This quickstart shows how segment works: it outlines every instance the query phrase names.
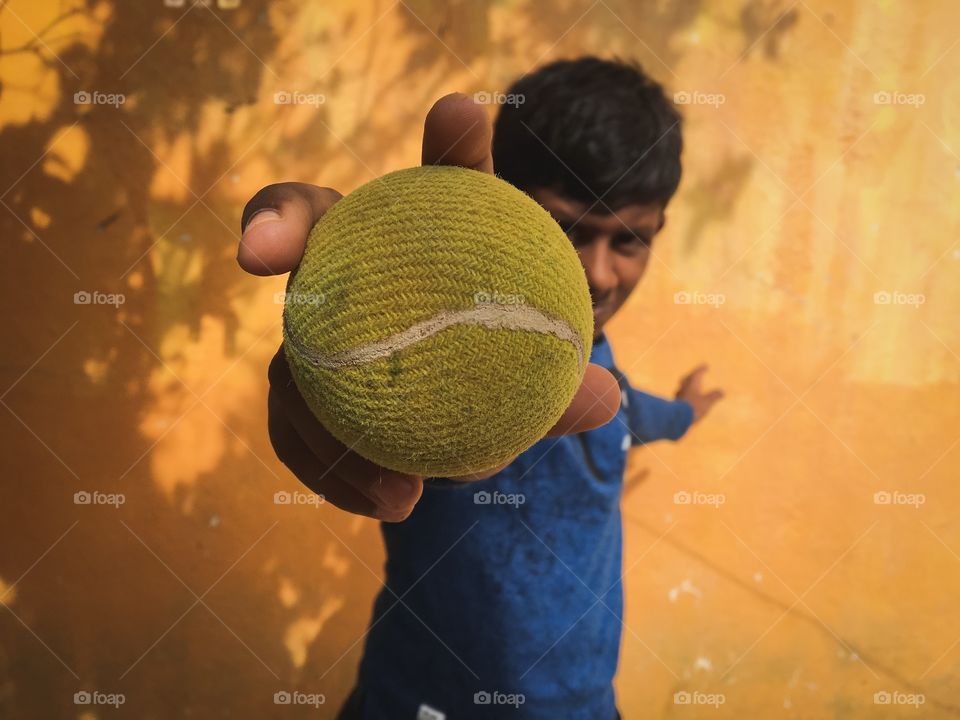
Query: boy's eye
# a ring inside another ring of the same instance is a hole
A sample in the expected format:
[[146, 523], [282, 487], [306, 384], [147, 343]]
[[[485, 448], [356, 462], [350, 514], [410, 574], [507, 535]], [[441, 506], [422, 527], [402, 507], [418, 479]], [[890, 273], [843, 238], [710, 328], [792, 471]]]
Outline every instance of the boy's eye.
[[636, 235], [631, 233], [620, 233], [614, 237], [614, 244], [630, 251], [637, 251], [641, 249], [648, 249], [652, 243], [652, 238], [640, 235]]
[[[650, 248], [652, 244], [652, 237], [628, 232], [621, 232], [613, 236], [611, 245], [621, 252], [628, 254], [634, 254]], [[558, 224], [574, 246], [578, 249], [590, 243], [591, 239], [589, 232], [579, 226], [576, 221], [557, 220]]]

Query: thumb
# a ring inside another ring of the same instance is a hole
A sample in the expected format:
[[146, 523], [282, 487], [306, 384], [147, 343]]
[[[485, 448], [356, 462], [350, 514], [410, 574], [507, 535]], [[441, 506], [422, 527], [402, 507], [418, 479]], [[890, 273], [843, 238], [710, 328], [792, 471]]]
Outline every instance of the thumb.
[[610, 421], [618, 411], [621, 400], [619, 384], [611, 373], [601, 366], [592, 363], [587, 366], [583, 380], [570, 405], [558, 421], [546, 435], [551, 437], [581, 432], [601, 426]]

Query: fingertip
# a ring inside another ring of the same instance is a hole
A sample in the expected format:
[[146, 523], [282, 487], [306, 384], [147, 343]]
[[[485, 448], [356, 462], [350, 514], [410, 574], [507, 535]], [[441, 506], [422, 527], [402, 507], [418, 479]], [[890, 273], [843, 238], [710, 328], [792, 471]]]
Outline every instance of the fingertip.
[[289, 272], [297, 266], [301, 252], [282, 243], [282, 228], [271, 229], [261, 226], [242, 238], [238, 248], [237, 261], [241, 268], [248, 273], [260, 277], [272, 276]]
[[376, 519], [386, 523], [398, 523], [407, 519], [412, 512], [413, 506], [402, 510], [397, 510], [378, 507], [372, 516]]
[[485, 113], [482, 107], [475, 102], [472, 97], [462, 92], [456, 91], [443, 96], [432, 105], [425, 118], [425, 125], [433, 127], [438, 122], [448, 120], [452, 117], [460, 119], [486, 117]]
[[422, 165], [433, 165], [438, 164], [460, 166], [492, 173], [493, 167], [491, 152], [492, 134], [492, 125], [486, 110], [475, 102], [472, 97], [460, 92], [455, 92], [442, 97], [429, 109], [424, 122]]
[[466, 93], [459, 91], [455, 91], [440, 97], [433, 105], [432, 110], [440, 106], [444, 106], [453, 103], [473, 102], [472, 98]]
[[551, 436], [563, 435], [590, 430], [605, 424], [613, 418], [619, 409], [622, 398], [618, 382], [609, 370], [591, 362], [585, 371], [583, 380], [570, 405], [560, 419], [546, 435]]
[[413, 510], [423, 493], [423, 478], [390, 471], [381, 474], [380, 483], [367, 489], [367, 494], [377, 506], [377, 517], [385, 522], [399, 522], [407, 518]]
[[621, 388], [617, 380], [610, 371], [596, 364], [590, 364], [586, 370], [590, 374], [589, 381], [585, 374], [585, 380], [581, 387], [581, 392], [589, 392], [595, 399], [595, 403], [592, 407], [592, 413], [589, 417], [596, 424], [589, 427], [597, 427], [610, 421], [619, 410], [622, 398]]
[[241, 220], [241, 237], [236, 260], [244, 270], [254, 275], [265, 276], [287, 273], [296, 268], [302, 258], [310, 231], [327, 210], [343, 197], [335, 189], [294, 182], [269, 185], [259, 191], [245, 206]]

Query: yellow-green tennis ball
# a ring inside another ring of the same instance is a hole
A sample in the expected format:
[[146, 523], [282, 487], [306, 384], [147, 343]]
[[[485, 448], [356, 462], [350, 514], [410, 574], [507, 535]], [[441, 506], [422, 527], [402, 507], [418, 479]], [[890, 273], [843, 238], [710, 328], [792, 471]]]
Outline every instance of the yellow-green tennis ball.
[[594, 318], [585, 273], [569, 240], [549, 214], [526, 194], [492, 175], [458, 167], [428, 166], [395, 171], [365, 184], [335, 204], [312, 228], [302, 261], [289, 279], [284, 315], [284, 351], [300, 393], [325, 428], [349, 448], [381, 466], [407, 473], [440, 477], [476, 473], [502, 465], [541, 439], [567, 408], [582, 379], [591, 351]]

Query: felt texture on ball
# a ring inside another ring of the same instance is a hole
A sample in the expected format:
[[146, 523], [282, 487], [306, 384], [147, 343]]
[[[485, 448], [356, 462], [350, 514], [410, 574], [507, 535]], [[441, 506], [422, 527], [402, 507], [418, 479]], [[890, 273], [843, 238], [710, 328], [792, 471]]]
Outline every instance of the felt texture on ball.
[[503, 465], [544, 437], [566, 410], [582, 380], [592, 347], [593, 313], [585, 273], [570, 240], [545, 209], [517, 188], [488, 173], [452, 166], [424, 166], [393, 172], [366, 183], [336, 203], [316, 224], [309, 235], [302, 260], [289, 278], [284, 311], [284, 351], [299, 392], [323, 426], [350, 449], [388, 469], [429, 477], [451, 477], [482, 472]]

